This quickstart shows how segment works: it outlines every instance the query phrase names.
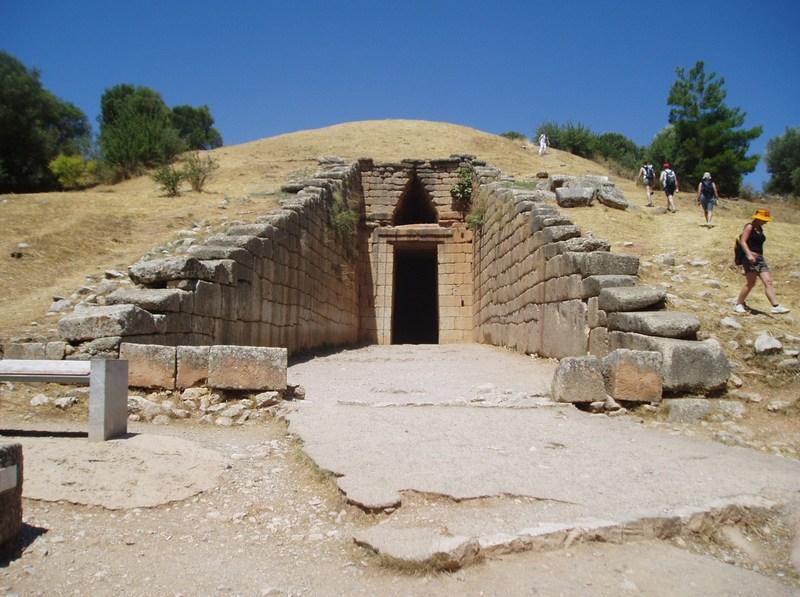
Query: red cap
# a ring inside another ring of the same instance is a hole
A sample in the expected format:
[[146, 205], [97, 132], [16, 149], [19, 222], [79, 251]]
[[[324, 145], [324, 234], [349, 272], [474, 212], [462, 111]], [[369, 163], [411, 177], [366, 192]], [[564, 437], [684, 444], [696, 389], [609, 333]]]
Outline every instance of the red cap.
[[670, 164], [668, 163], [664, 163], [663, 166], [665, 168], [670, 168]]

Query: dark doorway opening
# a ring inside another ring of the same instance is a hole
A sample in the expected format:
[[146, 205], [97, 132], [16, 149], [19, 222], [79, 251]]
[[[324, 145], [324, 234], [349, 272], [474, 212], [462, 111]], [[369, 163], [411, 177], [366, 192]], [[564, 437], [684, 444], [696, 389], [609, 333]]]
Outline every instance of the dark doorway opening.
[[392, 218], [393, 225], [421, 224], [426, 223], [437, 223], [438, 218], [436, 210], [433, 205], [431, 198], [416, 173], [413, 173], [407, 187], [399, 199]]
[[392, 321], [392, 344], [438, 344], [439, 337], [437, 245], [419, 246], [410, 247], [394, 246], [394, 267]]

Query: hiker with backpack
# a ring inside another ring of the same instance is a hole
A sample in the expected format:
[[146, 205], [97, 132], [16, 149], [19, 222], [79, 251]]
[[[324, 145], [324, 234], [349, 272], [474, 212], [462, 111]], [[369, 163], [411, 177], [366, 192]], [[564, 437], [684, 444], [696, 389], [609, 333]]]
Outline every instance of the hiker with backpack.
[[738, 314], [747, 313], [746, 298], [754, 286], [759, 277], [765, 288], [765, 293], [772, 307], [771, 314], [784, 314], [790, 312], [788, 308], [784, 307], [778, 302], [769, 267], [763, 257], [763, 246], [766, 239], [763, 229], [764, 224], [772, 220], [769, 210], [761, 209], [756, 211], [751, 222], [745, 225], [741, 235], [739, 243], [744, 254], [741, 265], [745, 276], [745, 283], [739, 294], [733, 311]]
[[719, 200], [718, 190], [709, 172], [705, 172], [702, 181], [698, 184], [697, 193], [697, 203], [702, 206], [706, 222], [705, 226], [709, 228], [713, 226], [712, 222], [714, 206]]
[[635, 180], [638, 185], [639, 178], [641, 178], [643, 184], [647, 195], [647, 201], [646, 206], [653, 206], [652, 199], [652, 195], [655, 185], [655, 171], [653, 165], [645, 160]]
[[667, 198], [667, 211], [674, 213], [677, 211], [674, 204], [674, 195], [678, 190], [678, 182], [676, 174], [670, 167], [670, 163], [664, 163], [663, 166], [664, 170], [661, 172], [660, 179], [663, 188]]

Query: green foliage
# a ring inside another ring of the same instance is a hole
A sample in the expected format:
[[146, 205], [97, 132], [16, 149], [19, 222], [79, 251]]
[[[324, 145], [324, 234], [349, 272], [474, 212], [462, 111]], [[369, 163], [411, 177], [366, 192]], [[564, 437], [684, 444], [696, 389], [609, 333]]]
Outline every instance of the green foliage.
[[541, 124], [536, 133], [536, 137], [543, 133], [547, 135], [551, 147], [590, 159], [598, 159], [602, 158], [609, 162], [616, 164], [618, 169], [630, 176], [637, 171], [644, 153], [643, 149], [634, 142], [620, 133], [609, 132], [598, 135], [582, 124], [574, 124], [570, 122], [563, 125], [550, 121]]
[[145, 87], [134, 88], [130, 85], [119, 85], [106, 91], [101, 100], [101, 129], [99, 141], [103, 158], [110, 166], [118, 178], [124, 179], [141, 174], [145, 169], [160, 166], [169, 163], [179, 152], [181, 145], [177, 130], [172, 127], [170, 117], [171, 112], [158, 93]]
[[485, 215], [488, 208], [488, 194], [479, 192], [471, 203], [469, 213], [467, 214], [466, 221], [469, 229], [478, 232], [482, 227], [485, 219]]
[[657, 134], [646, 151], [645, 154], [648, 160], [659, 167], [666, 162], [670, 164], [675, 167], [674, 158], [677, 154], [677, 139], [673, 125], [668, 125]]
[[90, 143], [91, 128], [85, 114], [73, 104], [63, 101], [41, 86], [39, 70], [26, 68], [21, 62], [5, 51], [0, 51], [0, 192], [26, 192], [55, 190], [58, 186], [58, 180], [49, 167], [50, 162], [60, 154], [75, 155], [87, 150]]
[[703, 172], [710, 170], [721, 192], [730, 195], [738, 194], [743, 176], [755, 169], [759, 159], [758, 155], [746, 156], [750, 142], [761, 135], [763, 128], [759, 126], [749, 129], [741, 129], [746, 115], [738, 108], [729, 108], [724, 102], [727, 93], [724, 89], [724, 79], [716, 77], [715, 73], [706, 75], [703, 61], [699, 61], [686, 73], [682, 67], [676, 68], [677, 79], [671, 87], [667, 102], [671, 106], [669, 120], [674, 129], [675, 139], [675, 153], [669, 161], [679, 174], [681, 181], [691, 187], [696, 186], [702, 178]]
[[213, 126], [214, 120], [207, 105], [197, 108], [187, 105], [173, 107], [171, 115], [171, 121], [186, 149], [191, 150], [206, 150], [220, 147], [224, 144], [221, 135]]
[[539, 128], [535, 136], [537, 139], [542, 132], [547, 135], [551, 147], [561, 150], [586, 158], [590, 158], [596, 154], [597, 150], [597, 135], [593, 134], [589, 128], [579, 123], [575, 124], [569, 122], [565, 125], [559, 125], [553, 122], [544, 122]]
[[770, 193], [785, 194], [791, 194], [800, 197], [800, 128], [787, 128], [783, 135], [773, 138], [767, 143], [765, 160], [767, 169], [771, 176], [770, 180], [765, 184], [765, 190]]
[[458, 210], [463, 213], [469, 210], [473, 192], [473, 177], [470, 169], [462, 168], [459, 172], [458, 182], [450, 188], [450, 192]]
[[508, 131], [499, 135], [510, 140], [523, 140], [526, 138], [524, 134], [520, 132], [514, 131]]
[[179, 195], [179, 188], [181, 183], [185, 177], [184, 171], [176, 169], [173, 165], [165, 164], [160, 167], [152, 176], [153, 180], [160, 185], [160, 188], [165, 195], [169, 197], [173, 197]]
[[189, 153], [185, 161], [184, 167], [182, 171], [184, 179], [188, 181], [192, 189], [197, 192], [202, 192], [209, 173], [218, 167], [218, 163], [210, 156], [201, 157], [198, 151], [194, 151]]
[[331, 207], [328, 214], [329, 225], [337, 237], [344, 247], [348, 255], [352, 257], [357, 253], [357, 239], [358, 225], [360, 218], [360, 213], [347, 201], [348, 193], [347, 188], [337, 190], [333, 195]]
[[89, 187], [97, 182], [97, 162], [93, 161], [87, 161], [83, 156], [79, 155], [68, 156], [64, 154], [60, 154], [49, 163], [49, 168], [56, 177], [60, 185], [65, 189], [76, 189]]

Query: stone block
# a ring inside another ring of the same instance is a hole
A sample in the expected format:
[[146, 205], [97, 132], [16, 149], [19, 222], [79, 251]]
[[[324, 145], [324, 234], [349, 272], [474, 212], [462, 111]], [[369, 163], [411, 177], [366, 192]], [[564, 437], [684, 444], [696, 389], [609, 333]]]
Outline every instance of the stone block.
[[121, 305], [101, 306], [82, 309], [65, 316], [58, 323], [58, 330], [61, 338], [70, 342], [96, 339], [104, 337], [144, 335], [155, 333], [155, 323], [152, 315], [148, 312], [133, 305]]
[[52, 341], [46, 343], [45, 350], [45, 358], [48, 360], [62, 360], [66, 355], [66, 351], [67, 343], [62, 341]]
[[128, 343], [123, 342], [120, 346], [120, 359], [129, 361], [129, 377], [128, 382], [131, 387], [151, 388], [176, 389], [176, 347], [166, 346]]
[[23, 454], [22, 445], [18, 443], [0, 443], [0, 547], [16, 539], [22, 527], [23, 514], [22, 503], [23, 475]]
[[606, 393], [616, 400], [638, 402], [656, 402], [661, 400], [663, 384], [662, 375], [662, 356], [660, 352], [617, 349], [609, 353], [602, 362]]
[[583, 291], [582, 298], [586, 299], [598, 296], [600, 292], [603, 288], [621, 287], [632, 287], [636, 285], [638, 277], [630, 275], [591, 275], [583, 279]]
[[209, 346], [178, 346], [176, 350], [176, 387], [182, 389], [205, 385], [208, 379], [210, 348]]
[[569, 208], [590, 206], [595, 197], [595, 189], [591, 188], [574, 188], [560, 187], [555, 190], [556, 201], [560, 207]]
[[623, 287], [603, 288], [599, 294], [599, 308], [607, 312], [628, 311], [636, 311], [654, 308], [659, 308], [663, 306], [666, 298], [666, 289], [646, 286], [644, 287]]
[[696, 316], [691, 314], [665, 311], [652, 312], [648, 311], [640, 311], [638, 312], [613, 312], [609, 314], [607, 324], [610, 331], [634, 332], [639, 334], [672, 338], [695, 339], [697, 331], [701, 328], [701, 320]]
[[586, 355], [588, 347], [588, 333], [586, 304], [579, 300], [545, 304], [542, 310], [541, 332], [542, 336], [540, 354], [546, 357], [557, 358]]
[[144, 261], [140, 261], [128, 267], [129, 276], [134, 283], [146, 286], [162, 285], [167, 282], [178, 280], [198, 280], [209, 279], [211, 274], [203, 262], [193, 257], [184, 256]]
[[637, 256], [612, 253], [605, 251], [597, 251], [588, 253], [579, 253], [582, 255], [581, 264], [581, 272], [584, 277], [599, 275], [622, 275], [635, 276], [638, 274], [639, 260]]
[[9, 343], [4, 345], [3, 350], [3, 358], [10, 359], [31, 360], [29, 359], [42, 360], [46, 358], [46, 343], [36, 342], [27, 342], [25, 343]]
[[588, 403], [606, 400], [606, 394], [601, 362], [597, 357], [590, 355], [577, 357], [567, 357], [560, 360], [554, 374], [551, 392], [553, 400], [557, 402], [578, 403]]
[[158, 289], [137, 288], [133, 289], [119, 289], [109, 294], [106, 300], [106, 305], [131, 304], [148, 311], [161, 313], [174, 312], [180, 312], [185, 301], [191, 301], [192, 293], [184, 290], [174, 289]]
[[597, 327], [589, 331], [589, 344], [588, 351], [590, 355], [593, 355], [600, 359], [604, 358], [609, 352], [608, 330], [604, 327]]
[[697, 341], [649, 336], [634, 333], [614, 331], [609, 333], [609, 346], [611, 350], [622, 348], [647, 351], [657, 351], [662, 354], [663, 364], [663, 388], [665, 393], [694, 393], [705, 394], [722, 390], [726, 387], [730, 372], [730, 364], [720, 344], [716, 340], [710, 339], [701, 342]]
[[208, 384], [211, 388], [238, 390], [256, 390], [260, 391], [275, 390], [281, 391], [286, 389], [287, 364], [288, 357], [286, 348], [217, 345], [211, 347], [209, 357], [209, 373]]

